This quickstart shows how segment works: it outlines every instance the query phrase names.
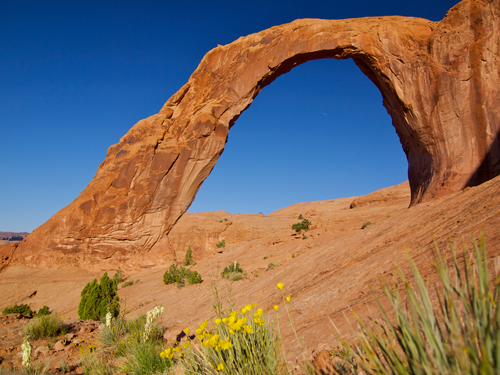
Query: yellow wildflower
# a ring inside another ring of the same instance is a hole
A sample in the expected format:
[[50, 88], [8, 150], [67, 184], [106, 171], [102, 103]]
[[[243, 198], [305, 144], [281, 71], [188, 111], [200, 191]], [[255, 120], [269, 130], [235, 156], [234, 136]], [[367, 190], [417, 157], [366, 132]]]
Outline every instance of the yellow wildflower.
[[222, 321], [224, 323], [228, 322], [227, 321], [227, 318], [223, 318]]
[[289, 302], [291, 298], [291, 296], [287, 296], [286, 299], [287, 302]]
[[168, 348], [164, 350], [164, 351], [160, 353], [160, 357], [165, 358], [172, 359], [173, 357], [173, 353], [171, 348]]
[[[207, 326], [207, 320], [206, 320], [200, 324], [200, 327], [203, 331]], [[187, 331], [186, 333], [188, 333]]]
[[254, 314], [255, 317], [259, 317], [259, 318], [261, 317], [263, 313], [263, 309], [259, 308]]
[[184, 348], [189, 348], [191, 345], [190, 341], [188, 341], [182, 344]]
[[176, 347], [172, 348], [172, 351], [174, 352], [178, 352], [182, 349], [178, 346], [174, 346]]
[[206, 337], [202, 334], [199, 334], [198, 336], [197, 334], [197, 338], [200, 342], [204, 340], [203, 339]]
[[223, 371], [225, 367], [223, 363], [221, 363], [223, 362], [219, 363], [217, 367], [217, 371]]
[[213, 322], [217, 325], [221, 323], [222, 321], [223, 320], [219, 318], [217, 319]]
[[233, 329], [229, 329], [229, 333], [231, 334], [235, 334], [235, 331]]
[[247, 325], [243, 326], [243, 328], [244, 332], [249, 334], [252, 333], [253, 333], [253, 328], [251, 326]]
[[284, 286], [284, 284], [282, 283], [277, 283], [277, 285], [278, 289], [282, 290]]
[[279, 305], [274, 305], [273, 307], [275, 311], [278, 311], [279, 307]]
[[190, 327], [186, 328], [185, 327], [184, 331], [188, 336], [189, 334], [189, 330], [190, 332], [189, 328]]
[[233, 347], [232, 343], [229, 340], [229, 338], [225, 339], [227, 340], [222, 340], [220, 343], [220, 348], [223, 350], [228, 350], [232, 347]]

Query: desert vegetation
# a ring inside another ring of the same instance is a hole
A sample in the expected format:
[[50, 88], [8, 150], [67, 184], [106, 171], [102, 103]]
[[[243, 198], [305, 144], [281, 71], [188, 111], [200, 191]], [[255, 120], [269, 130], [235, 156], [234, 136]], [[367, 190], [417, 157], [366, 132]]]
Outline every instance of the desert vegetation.
[[[434, 263], [435, 283], [424, 280], [409, 254], [410, 275], [398, 268], [395, 278], [382, 281], [381, 288], [390, 305], [390, 310], [384, 309], [375, 294], [383, 318], [368, 322], [358, 319], [359, 341], [354, 345], [345, 341], [338, 332], [338, 346], [330, 352], [321, 352], [313, 362], [302, 361], [302, 373], [312, 374], [322, 368], [329, 368], [339, 374], [355, 374], [362, 370], [368, 374], [494, 374], [500, 372], [500, 343], [498, 333], [500, 329], [500, 281], [498, 271], [491, 275], [483, 239], [469, 251], [464, 247], [459, 254], [453, 249], [445, 254], [436, 247]], [[81, 365], [86, 374], [167, 374], [178, 370], [185, 374], [292, 374], [293, 367], [287, 360], [287, 348], [282, 345], [280, 328], [284, 325], [277, 313], [281, 309], [286, 309], [289, 324], [295, 332], [290, 310], [293, 299], [285, 293], [286, 287], [281, 283], [277, 284], [282, 302], [267, 311], [251, 302], [236, 309], [231, 300], [231, 287], [225, 303], [220, 299], [217, 279], [211, 283], [214, 298], [213, 309], [214, 319], [207, 318], [195, 327], [185, 327], [174, 342], [166, 342], [163, 337], [164, 330], [161, 318], [165, 307], [157, 306], [145, 314], [132, 319], [116, 316], [110, 308], [105, 314], [98, 341], [80, 347]], [[30, 341], [64, 335], [68, 328], [56, 314], [47, 314], [32, 319], [23, 329], [23, 364], [25, 371], [32, 372]], [[116, 283], [104, 274], [99, 285], [96, 280], [87, 285], [81, 301], [88, 299], [90, 290], [102, 285], [112, 291]], [[244, 272], [238, 263], [234, 261], [221, 272], [225, 279], [233, 280], [232, 274]], [[25, 311], [27, 306], [17, 306], [16, 310]], [[295, 346], [302, 347], [296, 334]], [[115, 298], [107, 298], [109, 308]]]
[[224, 279], [229, 279], [227, 280], [235, 281], [243, 279], [243, 278], [246, 273], [242, 268], [241, 268], [239, 263], [235, 261], [235, 262], [230, 264], [224, 268], [223, 272], [221, 273], [221, 277]]
[[186, 283], [190, 285], [201, 283], [203, 281], [200, 274], [196, 271], [191, 270], [182, 266], [178, 266], [174, 263], [170, 265], [169, 269], [165, 272], [163, 276], [163, 280], [166, 285], [171, 284], [183, 285]]

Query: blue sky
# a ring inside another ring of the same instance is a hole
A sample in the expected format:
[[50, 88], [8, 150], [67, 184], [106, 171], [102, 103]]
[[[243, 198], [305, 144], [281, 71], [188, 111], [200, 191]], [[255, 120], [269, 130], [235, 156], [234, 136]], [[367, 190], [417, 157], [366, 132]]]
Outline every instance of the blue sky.
[[[299, 18], [337, 19], [389, 15], [415, 16], [439, 21], [457, 1], [439, 0], [402, 1], [382, 0], [376, 2], [363, 0], [337, 1], [268, 0], [264, 1], [107, 1], [1, 0], [0, 9], [0, 231], [32, 231], [77, 197], [93, 177], [109, 146], [115, 143], [139, 120], [158, 112], [166, 100], [186, 82], [206, 52], [220, 44], [227, 44], [242, 36]], [[407, 161], [378, 91], [351, 61], [321, 60], [307, 63], [282, 76], [263, 90], [231, 130], [226, 148], [211, 174], [202, 186], [189, 212], [223, 209], [231, 213], [270, 212], [294, 203], [359, 195], [404, 181], [407, 177]]]

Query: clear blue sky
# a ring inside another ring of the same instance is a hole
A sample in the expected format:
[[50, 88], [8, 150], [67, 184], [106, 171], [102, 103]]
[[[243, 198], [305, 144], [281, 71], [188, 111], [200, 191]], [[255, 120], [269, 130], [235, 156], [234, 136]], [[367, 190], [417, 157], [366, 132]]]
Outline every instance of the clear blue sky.
[[[109, 146], [115, 143], [139, 120], [158, 112], [166, 100], [186, 82], [206, 52], [220, 44], [227, 44], [242, 36], [299, 18], [320, 18], [331, 19], [391, 15], [416, 16], [438, 21], [457, 0], [381, 1], [352, 0], [348, 1], [274, 0], [230, 1], [130, 1], [0, 0], [0, 231], [32, 231], [77, 197], [93, 177]], [[224, 209], [231, 213], [270, 212], [294, 203], [359, 195], [407, 180], [407, 161], [378, 91], [351, 61], [321, 60], [307, 63], [294, 69], [265, 88], [231, 130], [225, 151], [190, 208], [190, 212]]]

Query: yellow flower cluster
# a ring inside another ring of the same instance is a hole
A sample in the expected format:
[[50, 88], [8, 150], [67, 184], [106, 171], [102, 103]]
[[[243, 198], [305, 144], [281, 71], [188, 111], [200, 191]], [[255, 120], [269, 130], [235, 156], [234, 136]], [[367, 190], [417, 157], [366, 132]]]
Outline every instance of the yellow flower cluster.
[[[208, 320], [203, 321], [195, 331], [197, 340], [199, 341], [202, 347], [219, 352], [216, 357], [224, 361], [213, 363], [217, 371], [225, 371], [227, 363], [225, 358], [231, 358], [235, 353], [222, 354], [221, 351], [230, 351], [235, 345], [239, 348], [242, 342], [249, 339], [246, 335], [254, 334], [259, 334], [261, 327], [266, 326], [266, 321], [262, 319], [264, 312], [263, 308], [256, 308], [256, 303], [245, 305], [240, 311], [232, 311], [227, 317], [220, 317], [214, 320], [212, 330], [208, 329]], [[177, 352], [177, 358], [185, 358], [183, 350], [189, 348], [194, 344], [189, 337], [190, 329], [186, 327], [183, 331], [188, 337], [186, 342], [178, 344], [176, 346], [167, 348], [160, 353], [160, 357], [169, 359], [173, 359]], [[286, 297], [282, 293], [285, 304], [289, 302], [291, 298], [290, 296]], [[281, 292], [284, 286], [282, 282], [276, 285]], [[272, 307], [278, 312], [279, 306], [276, 305]], [[227, 337], [221, 339], [221, 335]]]

